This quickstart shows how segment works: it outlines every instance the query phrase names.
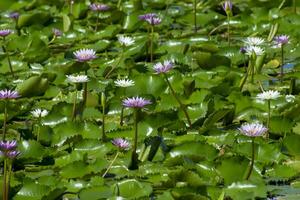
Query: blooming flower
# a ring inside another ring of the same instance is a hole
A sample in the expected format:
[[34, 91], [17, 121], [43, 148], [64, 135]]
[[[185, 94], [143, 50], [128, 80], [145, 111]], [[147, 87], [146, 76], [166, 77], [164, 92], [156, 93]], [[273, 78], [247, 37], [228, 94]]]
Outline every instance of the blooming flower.
[[241, 133], [247, 136], [254, 137], [261, 136], [269, 130], [262, 124], [258, 123], [254, 123], [248, 124], [250, 123], [246, 123], [244, 124], [239, 128], [238, 129]]
[[136, 83], [134, 81], [127, 79], [119, 79], [115, 81], [114, 82], [117, 87], [129, 87], [134, 85]]
[[141, 97], [134, 97], [130, 98], [127, 98], [123, 100], [123, 106], [128, 107], [137, 108], [141, 108], [149, 104], [151, 104], [151, 101], [143, 98]]
[[134, 40], [130, 37], [123, 36], [119, 36], [118, 39], [119, 43], [124, 46], [129, 46], [133, 44], [134, 42]]
[[119, 138], [115, 138], [117, 139], [112, 140], [112, 144], [119, 148], [119, 150], [126, 150], [128, 149], [130, 145], [129, 141], [128, 141], [125, 139]]
[[96, 52], [92, 49], [80, 49], [82, 50], [78, 50], [73, 53], [76, 58], [78, 62], [83, 62], [92, 60], [96, 58]]
[[226, 0], [223, 4], [222, 6], [224, 11], [227, 13], [232, 11], [232, 4], [231, 0]]
[[139, 19], [142, 20], [146, 21], [151, 25], [157, 25], [161, 23], [161, 18], [155, 13], [147, 13], [149, 14], [141, 15], [140, 14]]
[[71, 75], [66, 75], [67, 79], [68, 82], [75, 83], [81, 83], [88, 82], [89, 80], [89, 78], [85, 75], [75, 75], [77, 76]]
[[56, 28], [53, 28], [52, 31], [53, 35], [57, 37], [60, 36], [62, 36], [63, 32], [62, 34], [62, 31]]
[[90, 6], [89, 6], [92, 11], [99, 11], [97, 12], [102, 11], [106, 11], [110, 9], [111, 8], [107, 5], [98, 3], [92, 3], [94, 4], [90, 4]]
[[0, 99], [14, 99], [20, 97], [20, 96], [17, 91], [15, 91], [4, 89], [6, 90], [0, 90]]
[[17, 12], [13, 12], [9, 14], [9, 18], [15, 19], [15, 20], [19, 18], [20, 14]]
[[169, 72], [168, 71], [173, 68], [173, 63], [169, 60], [167, 60], [162, 63], [161, 62], [154, 65], [153, 67], [157, 74]]
[[246, 54], [250, 56], [254, 53], [255, 53], [255, 55], [259, 56], [263, 54], [264, 52], [264, 51], [261, 47], [255, 46], [248, 46], [244, 49], [246, 50]]
[[248, 46], [258, 46], [262, 45], [265, 41], [263, 38], [257, 37], [249, 37], [244, 40], [242, 41]]
[[267, 100], [278, 99], [276, 98], [280, 97], [280, 93], [277, 91], [271, 90], [267, 90], [269, 91], [265, 91], [263, 92], [258, 94], [257, 97], [259, 99], [263, 100]]
[[286, 95], [285, 98], [286, 101], [289, 102], [294, 102], [295, 100], [295, 96], [293, 95]]
[[33, 117], [37, 118], [44, 117], [48, 115], [48, 111], [46, 110], [38, 109], [34, 109], [36, 110], [31, 111], [31, 113], [33, 116]]
[[1, 37], [5, 37], [12, 33], [13, 31], [9, 29], [4, 29], [0, 30], [0, 35]]
[[275, 42], [277, 46], [279, 46], [287, 44], [289, 41], [289, 36], [287, 35], [279, 35], [281, 36], [276, 36], [274, 39]]
[[8, 151], [15, 150], [17, 147], [17, 142], [14, 140], [10, 141], [0, 141], [0, 150], [3, 151]]

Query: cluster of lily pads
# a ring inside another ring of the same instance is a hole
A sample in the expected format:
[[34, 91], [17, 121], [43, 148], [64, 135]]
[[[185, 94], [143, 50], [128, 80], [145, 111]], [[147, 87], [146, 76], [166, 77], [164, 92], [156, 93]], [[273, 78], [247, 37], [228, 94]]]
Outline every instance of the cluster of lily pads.
[[[300, 197], [299, 163], [300, 149], [300, 120], [297, 114], [300, 109], [298, 97], [298, 62], [300, 49], [295, 42], [299, 35], [281, 27], [288, 27], [291, 20], [300, 21], [296, 2], [274, 1], [278, 8], [258, 0], [253, 3], [247, 0], [203, 1], [171, 1], [125, 0], [99, 2], [80, 0], [35, 1], [31, 2], [14, 0], [6, 5], [0, 19], [1, 56], [0, 110], [2, 114], [2, 138], [0, 145], [2, 164], [2, 200], [45, 199], [156, 199], [160, 200], [185, 199], [296, 199]], [[274, 9], [267, 13], [264, 6]], [[278, 16], [285, 16], [286, 20], [280, 20]], [[271, 15], [273, 19], [268, 21], [266, 16]]]

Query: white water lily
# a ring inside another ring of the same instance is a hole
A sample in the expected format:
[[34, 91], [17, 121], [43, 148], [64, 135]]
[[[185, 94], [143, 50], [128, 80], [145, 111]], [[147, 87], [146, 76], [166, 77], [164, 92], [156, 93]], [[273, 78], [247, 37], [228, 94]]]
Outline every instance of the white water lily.
[[295, 100], [295, 96], [293, 95], [286, 95], [285, 98], [286, 101], [289, 102], [294, 102]]
[[67, 79], [68, 82], [75, 83], [81, 83], [88, 82], [89, 80], [87, 76], [85, 75], [75, 75], [77, 76], [73, 75], [66, 75]]
[[280, 93], [277, 91], [271, 90], [267, 90], [269, 91], [265, 91], [263, 92], [258, 94], [257, 97], [258, 99], [263, 100], [272, 100], [276, 99], [280, 97]]
[[119, 36], [118, 39], [119, 43], [124, 46], [130, 46], [130, 45], [134, 44], [134, 39], [130, 37], [124, 36]]
[[263, 38], [257, 37], [249, 37], [244, 40], [242, 41], [248, 46], [259, 46], [265, 43], [265, 40]]
[[254, 53], [258, 56], [262, 55], [264, 52], [264, 51], [261, 47], [255, 46], [248, 46], [245, 48], [246, 54], [250, 56]]
[[115, 81], [114, 82], [117, 87], [129, 87], [134, 85], [136, 83], [132, 80], [128, 79], [119, 79]]
[[48, 115], [48, 111], [46, 110], [38, 109], [34, 109], [36, 110], [31, 111], [32, 116], [36, 118], [44, 117]]

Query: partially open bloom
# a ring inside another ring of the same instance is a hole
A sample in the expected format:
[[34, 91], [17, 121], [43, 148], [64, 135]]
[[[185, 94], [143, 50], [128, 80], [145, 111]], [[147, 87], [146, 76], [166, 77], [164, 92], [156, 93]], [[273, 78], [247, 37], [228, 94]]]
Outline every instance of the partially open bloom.
[[246, 50], [246, 54], [250, 56], [251, 56], [254, 52], [256, 56], [259, 56], [263, 54], [264, 52], [264, 51], [261, 47], [255, 46], [248, 46], [244, 49]]
[[268, 129], [262, 124], [255, 122], [257, 123], [246, 123], [244, 124], [239, 128], [238, 129], [241, 133], [247, 136], [254, 137], [262, 136], [262, 135], [268, 131]]
[[20, 14], [17, 12], [13, 12], [9, 14], [9, 18], [15, 19], [15, 20], [19, 18]]
[[222, 6], [224, 11], [227, 13], [228, 13], [232, 11], [232, 4], [231, 0], [226, 0], [223, 4]]
[[143, 98], [141, 97], [134, 97], [130, 98], [127, 98], [123, 100], [123, 106], [127, 107], [136, 108], [141, 108], [149, 104], [151, 104], [151, 101]]
[[164, 73], [165, 73], [172, 69], [173, 68], [173, 64], [170, 60], [166, 60], [166, 61], [155, 64], [153, 67], [157, 74]]
[[289, 36], [287, 35], [279, 35], [281, 36], [276, 36], [274, 39], [274, 40], [277, 46], [278, 45], [279, 46], [287, 44], [289, 41]]
[[265, 40], [263, 38], [257, 37], [249, 37], [244, 40], [242, 41], [248, 46], [259, 46], [265, 43]]
[[134, 42], [134, 40], [130, 37], [123, 36], [119, 36], [118, 39], [119, 43], [124, 46], [129, 46], [133, 44]]
[[48, 111], [46, 110], [40, 109], [36, 109], [32, 111], [31, 112], [32, 116], [36, 118], [44, 117], [48, 115]]
[[139, 19], [146, 21], [151, 25], [157, 25], [161, 23], [161, 18], [155, 13], [147, 13], [149, 14], [141, 15], [140, 14]]
[[4, 89], [6, 90], [0, 90], [0, 99], [14, 99], [20, 97], [20, 96], [17, 91], [15, 91]]
[[66, 75], [67, 79], [68, 82], [75, 83], [81, 83], [88, 82], [89, 80], [89, 78], [85, 75], [75, 75], [77, 76], [73, 75]]
[[16, 158], [20, 153], [20, 152], [16, 150], [17, 146], [17, 142], [14, 140], [10, 141], [0, 141], [0, 148], [1, 154], [5, 157], [12, 159]]
[[11, 34], [13, 31], [9, 29], [4, 29], [0, 30], [0, 35], [1, 37], [5, 37]]
[[56, 28], [53, 28], [52, 31], [53, 35], [57, 37], [60, 36], [62, 36], [63, 32], [62, 34], [62, 31]]
[[90, 4], [90, 6], [89, 6], [92, 11], [99, 11], [97, 12], [102, 11], [106, 11], [110, 9], [111, 8], [107, 5], [98, 3], [92, 3], [94, 4]]
[[83, 62], [92, 60], [96, 58], [96, 52], [92, 49], [80, 49], [82, 50], [78, 50], [73, 53], [76, 58], [78, 62]]
[[129, 141], [125, 140], [127, 139], [119, 138], [115, 138], [117, 139], [112, 140], [112, 144], [119, 148], [120, 151], [128, 150], [128, 149], [130, 145]]
[[286, 95], [285, 98], [286, 101], [289, 102], [294, 102], [295, 100], [295, 96], [293, 95]]
[[257, 97], [259, 99], [263, 100], [267, 100], [278, 99], [276, 98], [280, 97], [280, 93], [277, 91], [271, 90], [267, 90], [269, 91], [265, 91], [263, 92], [258, 94]]
[[129, 87], [134, 85], [136, 83], [134, 81], [127, 79], [119, 79], [115, 81], [114, 82], [117, 87]]

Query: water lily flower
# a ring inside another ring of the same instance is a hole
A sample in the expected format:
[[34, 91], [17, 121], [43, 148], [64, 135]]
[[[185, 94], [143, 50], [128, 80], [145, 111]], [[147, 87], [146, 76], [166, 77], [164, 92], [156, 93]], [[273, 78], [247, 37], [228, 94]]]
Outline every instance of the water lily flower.
[[129, 141], [125, 139], [119, 138], [115, 138], [117, 139], [112, 140], [112, 144], [119, 148], [119, 150], [128, 150], [128, 149], [130, 145]]
[[259, 56], [263, 54], [264, 52], [264, 51], [261, 47], [255, 46], [248, 46], [244, 49], [246, 50], [246, 54], [250, 56], [254, 53], [255, 53], [255, 55]]
[[123, 36], [119, 36], [118, 39], [119, 43], [124, 46], [129, 46], [133, 44], [134, 44], [134, 40], [130, 37]]
[[13, 31], [9, 29], [4, 29], [0, 30], [0, 35], [1, 37], [5, 37], [11, 34], [12, 32], [13, 34]]
[[232, 11], [232, 4], [231, 0], [226, 0], [223, 4], [222, 6], [224, 11], [227, 13], [228, 13]]
[[62, 36], [63, 32], [62, 34], [62, 31], [56, 28], [53, 28], [52, 31], [53, 35], [57, 37]]
[[161, 18], [155, 13], [149, 13], [147, 14], [138, 16], [140, 17], [138, 18], [147, 22], [151, 25], [157, 25], [161, 23]]
[[295, 96], [293, 95], [286, 95], [285, 98], [286, 101], [290, 103], [290, 102], [294, 102], [295, 100]]
[[20, 97], [19, 93], [16, 91], [9, 90], [5, 89], [6, 90], [0, 90], [0, 99], [15, 99], [19, 97]]
[[276, 36], [274, 39], [275, 42], [277, 46], [281, 46], [287, 44], [289, 41], [289, 36], [287, 35], [279, 35], [281, 36]]
[[38, 118], [47, 116], [49, 112], [46, 110], [40, 109], [36, 109], [32, 111], [31, 110], [31, 115], [32, 113], [33, 117]]
[[15, 19], [15, 20], [19, 18], [20, 14], [17, 12], [13, 12], [9, 14], [9, 18]]
[[3, 151], [8, 151], [15, 150], [17, 147], [17, 141], [13, 140], [9, 141], [0, 141], [0, 150]]
[[114, 82], [117, 87], [129, 87], [134, 85], [136, 83], [132, 80], [126, 79], [119, 79], [115, 81]]
[[238, 129], [241, 133], [247, 136], [252, 137], [256, 137], [261, 136], [267, 132], [268, 130], [264, 125], [256, 122], [257, 123], [246, 123], [244, 124], [239, 128]]
[[92, 60], [96, 58], [96, 52], [92, 49], [80, 49], [82, 50], [78, 50], [73, 53], [76, 58], [78, 62], [84, 62]]
[[123, 100], [123, 106], [127, 107], [136, 108], [141, 108], [149, 104], [151, 104], [151, 101], [137, 96], [138, 97], [127, 98]]
[[110, 9], [111, 8], [107, 5], [98, 3], [92, 3], [94, 4], [90, 4], [90, 6], [89, 6], [92, 11], [99, 11], [97, 12], [102, 11], [106, 11]]
[[265, 40], [263, 38], [257, 37], [249, 37], [244, 40], [242, 41], [248, 46], [259, 46], [265, 43]]
[[267, 90], [269, 91], [265, 91], [263, 92], [258, 94], [257, 97], [258, 99], [265, 100], [273, 100], [278, 98], [279, 96], [280, 98], [280, 93], [277, 91], [271, 90]]
[[173, 68], [173, 64], [172, 61], [168, 60], [166, 60], [166, 61], [155, 64], [153, 67], [157, 74], [164, 73], [165, 73], [172, 69]]
[[68, 82], [73, 83], [84, 83], [89, 81], [89, 78], [85, 75], [66, 75], [67, 79]]

